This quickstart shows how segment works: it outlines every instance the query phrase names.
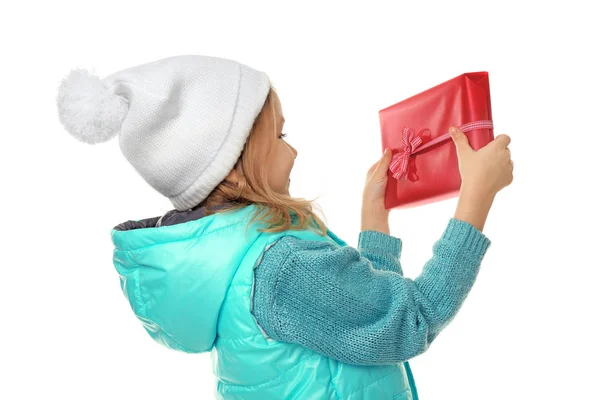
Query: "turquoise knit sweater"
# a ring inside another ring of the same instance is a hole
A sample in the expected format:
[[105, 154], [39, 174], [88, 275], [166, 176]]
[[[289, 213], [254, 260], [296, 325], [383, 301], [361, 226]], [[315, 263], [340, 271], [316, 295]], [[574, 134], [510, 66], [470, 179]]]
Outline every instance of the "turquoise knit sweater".
[[406, 361], [426, 351], [430, 344], [455, 316], [466, 298], [474, 283], [484, 256], [491, 243], [485, 235], [471, 224], [452, 218], [440, 238], [433, 246], [433, 255], [426, 263], [420, 275], [413, 279], [404, 277], [400, 261], [402, 243], [400, 239], [377, 231], [360, 231], [357, 248], [340, 246], [318, 241], [301, 240], [291, 236], [283, 236], [267, 249], [255, 271], [255, 284], [253, 298], [253, 312], [259, 325], [269, 337], [279, 341], [296, 343], [346, 363], [365, 365], [390, 364]]

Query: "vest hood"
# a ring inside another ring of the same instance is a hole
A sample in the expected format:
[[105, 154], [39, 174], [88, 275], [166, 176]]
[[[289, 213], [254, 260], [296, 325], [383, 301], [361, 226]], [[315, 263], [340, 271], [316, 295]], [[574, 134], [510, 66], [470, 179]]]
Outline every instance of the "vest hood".
[[[244, 255], [244, 246], [231, 247], [227, 244], [232, 239], [228, 234], [211, 234], [239, 224], [239, 229], [232, 229], [233, 235], [243, 234], [252, 215], [247, 211], [253, 211], [256, 206], [252, 205], [241, 209], [204, 216], [203, 208], [183, 212], [171, 211], [163, 216], [123, 222], [110, 230], [114, 246], [113, 263], [119, 274], [121, 288], [133, 311], [145, 329], [155, 341], [172, 349], [192, 353], [210, 351], [215, 343], [219, 315], [231, 280]], [[220, 257], [215, 257], [215, 252], [219, 252]], [[170, 220], [170, 225], [163, 224]]]

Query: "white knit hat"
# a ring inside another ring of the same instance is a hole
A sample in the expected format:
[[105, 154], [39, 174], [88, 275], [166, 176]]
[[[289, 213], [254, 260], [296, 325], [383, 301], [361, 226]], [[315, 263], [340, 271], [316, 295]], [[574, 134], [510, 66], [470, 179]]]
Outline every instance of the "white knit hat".
[[233, 60], [199, 55], [179, 55], [125, 69], [101, 79], [82, 69], [75, 69], [61, 82], [56, 99], [60, 121], [70, 134], [88, 144], [104, 142], [119, 134], [120, 149], [128, 161], [151, 186], [169, 199], [177, 210], [182, 211], [191, 209], [205, 199], [230, 172], [240, 156], [255, 119], [263, 106], [271, 86], [269, 78], [266, 74]]

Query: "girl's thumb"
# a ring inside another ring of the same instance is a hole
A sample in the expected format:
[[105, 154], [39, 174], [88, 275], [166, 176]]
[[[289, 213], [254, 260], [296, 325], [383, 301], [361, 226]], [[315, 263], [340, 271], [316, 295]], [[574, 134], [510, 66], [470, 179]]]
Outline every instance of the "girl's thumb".
[[391, 160], [391, 156], [392, 152], [389, 148], [386, 148], [379, 162], [378, 167], [377, 169], [381, 172], [382, 171], [386, 171], [387, 167], [388, 167]]
[[381, 164], [385, 164], [386, 167], [389, 163], [391, 159], [391, 151], [389, 148], [385, 148], [385, 149], [380, 161]]
[[450, 133], [458, 152], [463, 151], [467, 148], [471, 148], [468, 139], [464, 133], [459, 129], [455, 127], [451, 127], [450, 129]]

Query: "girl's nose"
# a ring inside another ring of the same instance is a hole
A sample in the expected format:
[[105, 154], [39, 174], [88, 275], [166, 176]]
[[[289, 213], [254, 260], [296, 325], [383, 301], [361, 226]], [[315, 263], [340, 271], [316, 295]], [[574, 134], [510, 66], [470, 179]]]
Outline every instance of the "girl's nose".
[[289, 147], [292, 151], [294, 155], [294, 160], [297, 156], [297, 152], [296, 149], [292, 146], [288, 144]]

